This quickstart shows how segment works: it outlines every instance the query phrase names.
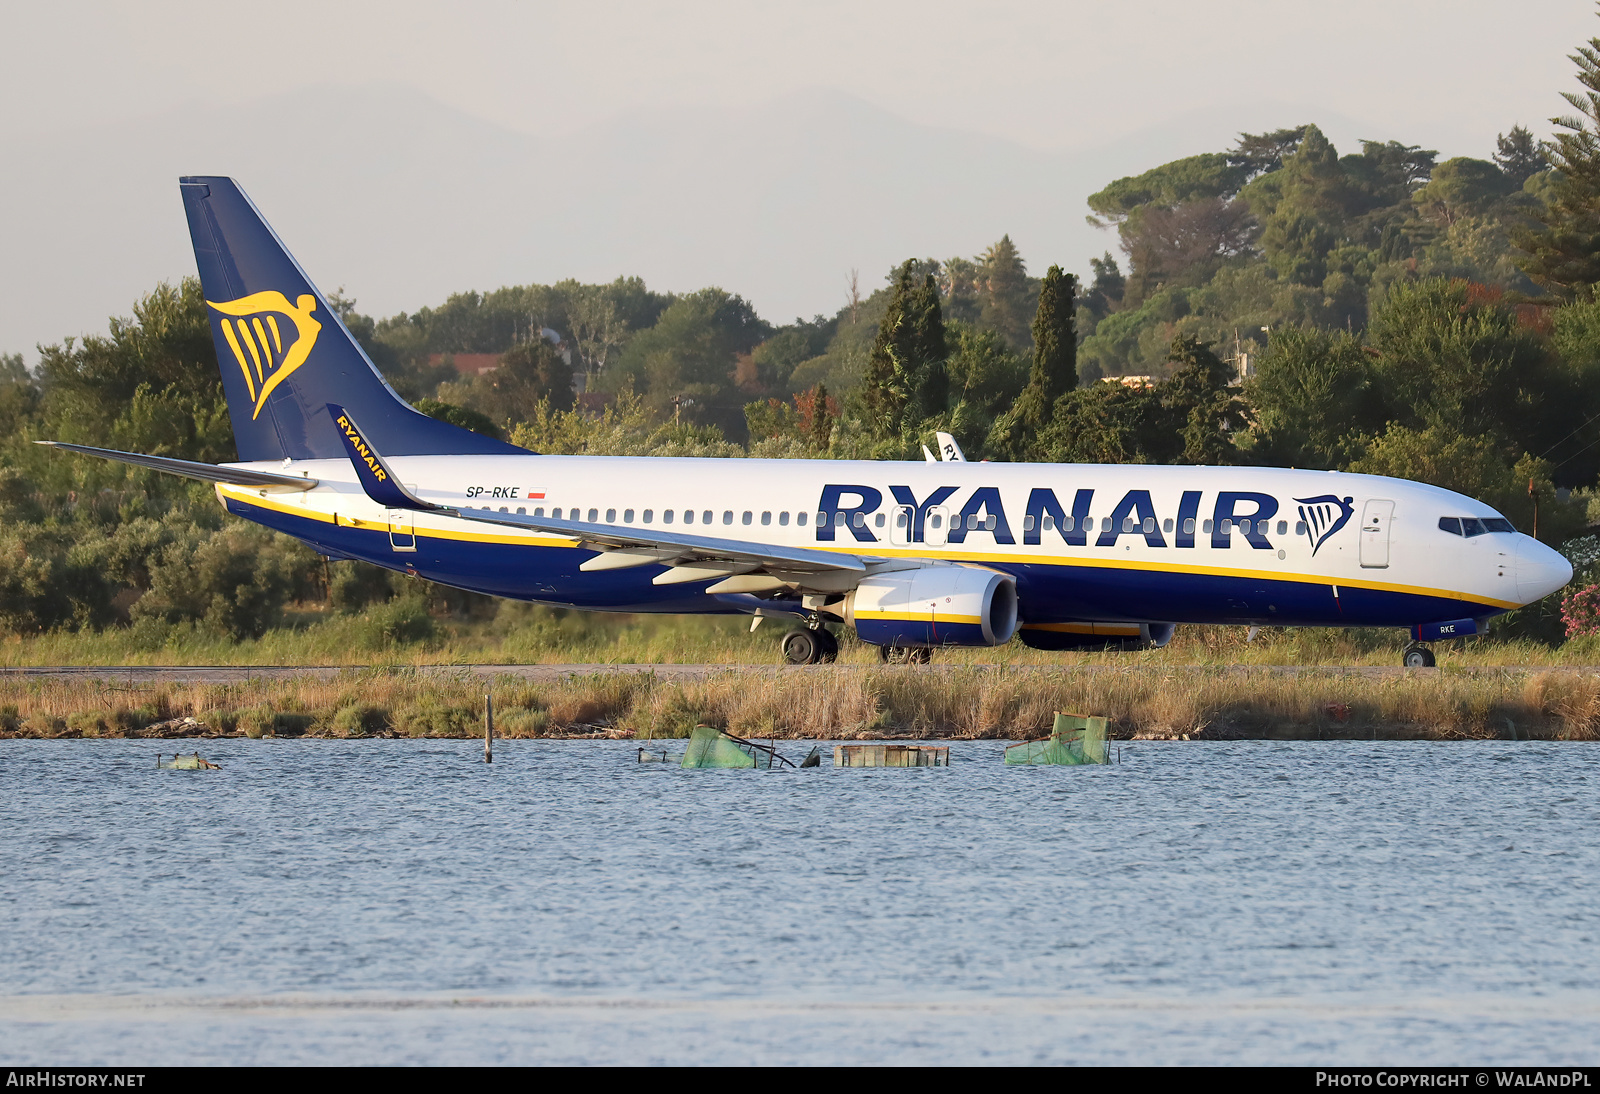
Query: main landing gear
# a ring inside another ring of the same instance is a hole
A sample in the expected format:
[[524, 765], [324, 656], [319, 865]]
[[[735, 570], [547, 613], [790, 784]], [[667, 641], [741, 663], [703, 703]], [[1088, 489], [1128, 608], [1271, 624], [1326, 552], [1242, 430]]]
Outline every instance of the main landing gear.
[[793, 629], [785, 635], [780, 645], [785, 663], [795, 665], [819, 663], [830, 663], [836, 661], [839, 651], [837, 639], [818, 621], [807, 627]]
[[1435, 666], [1435, 656], [1432, 650], [1425, 646], [1413, 643], [1406, 648], [1403, 653], [1403, 665], [1408, 668], [1430, 668]]
[[880, 645], [879, 650], [880, 658], [885, 663], [908, 664], [928, 664], [931, 660], [931, 650], [926, 647], [903, 647], [887, 645]]

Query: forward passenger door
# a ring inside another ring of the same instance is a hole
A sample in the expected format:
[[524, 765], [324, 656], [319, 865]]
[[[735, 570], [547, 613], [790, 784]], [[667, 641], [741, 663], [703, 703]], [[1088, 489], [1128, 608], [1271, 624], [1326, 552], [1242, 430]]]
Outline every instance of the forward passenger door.
[[1371, 499], [1365, 503], [1361, 527], [1359, 552], [1361, 568], [1386, 568], [1389, 564], [1390, 534], [1394, 505], [1393, 500]]

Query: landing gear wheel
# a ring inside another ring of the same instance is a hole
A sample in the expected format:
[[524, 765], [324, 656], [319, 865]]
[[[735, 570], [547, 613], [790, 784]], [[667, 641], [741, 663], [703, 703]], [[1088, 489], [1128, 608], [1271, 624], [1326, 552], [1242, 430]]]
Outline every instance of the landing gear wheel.
[[879, 654], [882, 661], [886, 663], [907, 664], [928, 664], [931, 660], [931, 651], [926, 647], [902, 647], [882, 644], [879, 648]]
[[1403, 665], [1408, 668], [1422, 668], [1435, 666], [1435, 657], [1432, 650], [1420, 645], [1415, 645], [1407, 648], [1403, 655]]
[[787, 633], [782, 640], [781, 647], [785, 664], [798, 665], [815, 663], [819, 658], [821, 643], [818, 637], [818, 632], [807, 629], [796, 629]]
[[817, 641], [818, 649], [816, 660], [822, 663], [832, 663], [838, 660], [839, 649], [838, 640], [832, 633], [825, 629], [820, 629], [812, 632]]

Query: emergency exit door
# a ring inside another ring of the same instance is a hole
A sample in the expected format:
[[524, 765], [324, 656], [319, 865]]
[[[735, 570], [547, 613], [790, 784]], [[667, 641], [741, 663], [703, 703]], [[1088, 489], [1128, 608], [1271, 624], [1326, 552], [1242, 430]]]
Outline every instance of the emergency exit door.
[[1371, 499], [1365, 503], [1360, 534], [1360, 567], [1365, 568], [1385, 568], [1389, 565], [1390, 543], [1390, 531], [1394, 507], [1393, 500]]
[[913, 543], [915, 515], [915, 509], [910, 506], [897, 506], [893, 513], [890, 531], [890, 544], [897, 546], [908, 546]]

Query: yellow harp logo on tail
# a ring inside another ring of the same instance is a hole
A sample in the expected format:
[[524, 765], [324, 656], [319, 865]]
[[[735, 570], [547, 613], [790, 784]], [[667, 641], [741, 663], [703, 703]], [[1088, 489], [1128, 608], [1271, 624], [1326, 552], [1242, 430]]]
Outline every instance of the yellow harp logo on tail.
[[245, 378], [254, 406], [253, 419], [257, 417], [273, 389], [307, 360], [322, 327], [312, 316], [317, 302], [313, 295], [301, 294], [294, 305], [279, 291], [262, 291], [230, 301], [219, 303], [207, 301], [208, 306], [222, 314], [220, 326]]

